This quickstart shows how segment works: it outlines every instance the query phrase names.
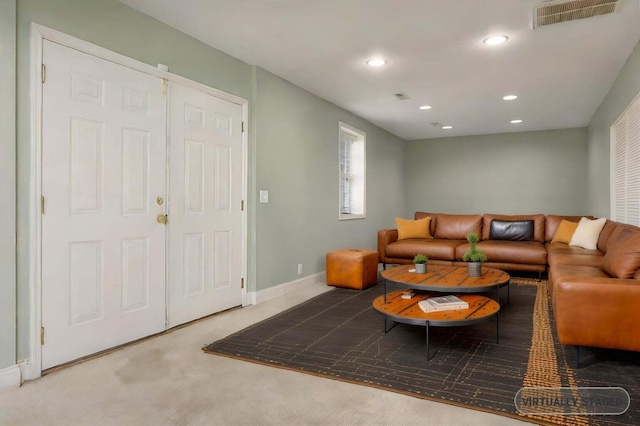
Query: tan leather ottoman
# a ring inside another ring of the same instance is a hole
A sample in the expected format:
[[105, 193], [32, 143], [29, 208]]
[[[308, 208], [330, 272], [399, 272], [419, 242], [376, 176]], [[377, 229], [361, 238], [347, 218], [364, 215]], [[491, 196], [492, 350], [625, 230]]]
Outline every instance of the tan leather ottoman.
[[362, 290], [374, 285], [378, 279], [378, 252], [366, 249], [346, 249], [331, 252], [326, 255], [326, 279], [327, 285]]

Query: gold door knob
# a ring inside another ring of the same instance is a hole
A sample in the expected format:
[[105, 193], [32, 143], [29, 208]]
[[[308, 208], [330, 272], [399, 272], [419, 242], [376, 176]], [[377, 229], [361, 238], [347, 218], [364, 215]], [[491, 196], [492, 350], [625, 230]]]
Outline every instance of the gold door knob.
[[159, 214], [157, 217], [157, 222], [161, 224], [166, 224], [168, 221], [168, 216], [163, 214]]

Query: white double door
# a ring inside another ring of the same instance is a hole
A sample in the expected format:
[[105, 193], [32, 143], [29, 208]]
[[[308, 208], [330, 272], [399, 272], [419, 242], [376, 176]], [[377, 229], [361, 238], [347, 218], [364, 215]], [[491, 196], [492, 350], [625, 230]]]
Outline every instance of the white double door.
[[167, 328], [241, 304], [242, 247], [242, 111], [240, 106], [178, 85], [171, 85], [169, 99], [164, 93], [161, 79], [45, 40], [43, 47], [43, 62], [46, 67], [46, 80], [42, 88], [42, 191], [41, 242], [42, 322], [44, 341], [42, 348], [42, 369], [48, 368], [162, 331]]
[[168, 326], [172, 327], [206, 315], [240, 305], [242, 301], [242, 263], [243, 243], [242, 230], [242, 168], [243, 160], [242, 137], [242, 111], [240, 106], [224, 100], [177, 85], [169, 85], [170, 107], [170, 176], [169, 255], [171, 260], [168, 273], [169, 281], [169, 295]]

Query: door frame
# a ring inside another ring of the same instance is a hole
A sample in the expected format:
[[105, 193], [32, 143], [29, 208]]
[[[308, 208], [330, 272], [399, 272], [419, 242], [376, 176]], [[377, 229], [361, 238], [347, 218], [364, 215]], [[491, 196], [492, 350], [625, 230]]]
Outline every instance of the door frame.
[[[42, 89], [43, 41], [48, 40], [82, 52], [165, 80], [170, 81], [236, 104], [242, 106], [242, 119], [245, 124], [245, 130], [242, 135], [243, 156], [242, 161], [242, 197], [245, 207], [242, 212], [241, 259], [241, 275], [245, 283], [242, 293], [242, 306], [248, 305], [247, 290], [247, 253], [248, 249], [247, 224], [248, 146], [248, 110], [249, 104], [248, 100], [232, 95], [117, 53], [53, 29], [32, 22], [31, 26], [30, 87], [31, 98], [30, 121], [31, 157], [30, 161], [29, 240], [29, 287], [30, 293], [29, 358], [20, 364], [23, 381], [34, 379], [42, 376], [42, 353], [40, 340], [42, 325], [42, 274], [41, 270], [42, 252], [42, 226], [41, 221], [42, 207], [41, 203], [42, 191], [41, 181], [42, 177]], [[165, 278], [165, 293], [168, 282]], [[167, 158], [167, 173], [169, 158]]]

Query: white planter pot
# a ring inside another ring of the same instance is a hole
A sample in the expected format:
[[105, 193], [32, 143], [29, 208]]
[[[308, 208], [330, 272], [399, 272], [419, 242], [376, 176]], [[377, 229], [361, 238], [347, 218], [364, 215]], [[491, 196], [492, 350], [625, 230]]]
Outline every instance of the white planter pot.
[[423, 274], [427, 272], [427, 265], [426, 263], [424, 264], [413, 264], [415, 265], [416, 273], [420, 273]]

